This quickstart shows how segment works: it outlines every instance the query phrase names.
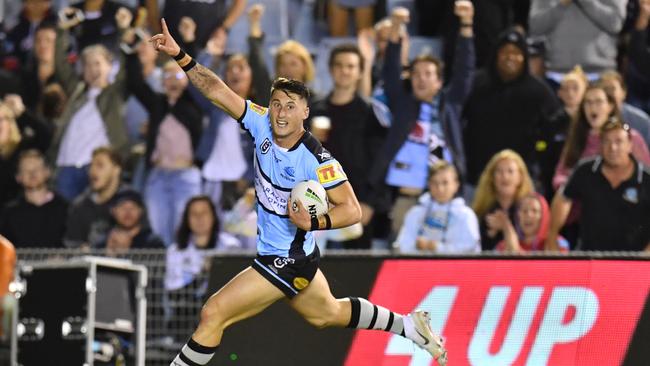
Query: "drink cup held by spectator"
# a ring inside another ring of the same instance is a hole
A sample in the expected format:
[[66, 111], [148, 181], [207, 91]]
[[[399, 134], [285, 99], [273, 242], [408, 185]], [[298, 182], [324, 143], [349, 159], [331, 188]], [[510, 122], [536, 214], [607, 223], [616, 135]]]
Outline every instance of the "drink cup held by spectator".
[[458, 174], [454, 166], [441, 160], [430, 169], [430, 176], [428, 184], [429, 191], [420, 198], [418, 204], [410, 209], [406, 215], [404, 222], [396, 241], [393, 246], [401, 252], [430, 251], [441, 253], [471, 253], [480, 251], [480, 237], [478, 220], [471, 208], [466, 205], [464, 199], [460, 197], [455, 197], [460, 186]]

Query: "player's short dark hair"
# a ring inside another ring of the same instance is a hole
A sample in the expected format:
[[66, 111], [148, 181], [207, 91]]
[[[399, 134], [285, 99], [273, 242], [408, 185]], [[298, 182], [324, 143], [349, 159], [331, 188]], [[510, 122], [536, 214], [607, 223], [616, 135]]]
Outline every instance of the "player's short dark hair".
[[303, 83], [297, 80], [289, 79], [280, 77], [273, 82], [271, 90], [271, 95], [276, 90], [280, 90], [286, 93], [293, 93], [298, 95], [307, 102], [310, 98], [310, 91], [307, 86]]
[[118, 152], [114, 148], [107, 146], [102, 146], [93, 150], [92, 155], [93, 160], [97, 156], [102, 154], [106, 155], [113, 164], [123, 169], [123, 163], [122, 158]]
[[413, 59], [409, 65], [409, 72], [413, 72], [415, 65], [422, 62], [433, 63], [436, 67], [436, 72], [439, 79], [442, 79], [443, 77], [444, 64], [442, 60], [430, 54], [421, 54]]
[[364, 59], [358, 46], [354, 44], [350, 43], [344, 43], [346, 44], [341, 44], [334, 47], [330, 52], [328, 64], [329, 68], [333, 68], [336, 57], [340, 54], [347, 53], [351, 53], [357, 55], [359, 59], [360, 70], [363, 71], [365, 66]]

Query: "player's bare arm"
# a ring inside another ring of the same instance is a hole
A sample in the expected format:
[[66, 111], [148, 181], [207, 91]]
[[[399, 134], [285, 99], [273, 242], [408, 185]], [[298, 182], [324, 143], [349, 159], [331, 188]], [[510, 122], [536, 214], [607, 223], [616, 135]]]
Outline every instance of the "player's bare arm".
[[[359, 203], [349, 182], [346, 182], [336, 187], [328, 190], [327, 191], [329, 202], [335, 205], [328, 213], [331, 223], [331, 229], [346, 227], [355, 224], [361, 220], [361, 209]], [[296, 201], [299, 208], [295, 211], [290, 208], [288, 210], [290, 220], [298, 227], [306, 231], [311, 230], [311, 217], [300, 201]], [[327, 225], [326, 217], [323, 215], [319, 217], [319, 229], [325, 229]]]
[[[233, 91], [215, 74], [207, 68], [195, 62], [190, 55], [184, 54], [169, 32], [166, 22], [163, 18], [161, 21], [162, 33], [154, 35], [150, 40], [156, 50], [164, 52], [175, 59], [178, 64], [185, 70], [191, 83], [207, 98], [213, 103], [226, 112], [233, 118], [240, 118], [244, 112], [245, 104], [244, 100]], [[195, 66], [191, 66], [194, 62]]]

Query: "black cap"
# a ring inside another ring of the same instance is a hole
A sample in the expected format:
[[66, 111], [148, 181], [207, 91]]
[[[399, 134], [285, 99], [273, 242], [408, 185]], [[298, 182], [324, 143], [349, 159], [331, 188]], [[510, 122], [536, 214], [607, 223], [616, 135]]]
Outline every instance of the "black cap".
[[123, 202], [127, 201], [131, 201], [143, 208], [145, 207], [143, 199], [140, 193], [132, 189], [125, 189], [127, 190], [122, 190], [115, 194], [111, 201], [110, 207], [114, 207]]

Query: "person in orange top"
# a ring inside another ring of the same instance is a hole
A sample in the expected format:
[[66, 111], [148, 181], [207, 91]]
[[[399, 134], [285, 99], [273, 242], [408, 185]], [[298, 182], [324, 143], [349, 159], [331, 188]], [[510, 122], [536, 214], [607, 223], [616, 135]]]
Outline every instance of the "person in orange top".
[[[5, 324], [3, 319], [6, 308], [4, 298], [9, 292], [9, 283], [13, 280], [16, 261], [16, 255], [14, 247], [7, 239], [0, 235], [0, 309], [0, 319], [3, 320], [1, 324]], [[3, 332], [4, 326], [0, 326], [0, 338], [5, 337]]]

